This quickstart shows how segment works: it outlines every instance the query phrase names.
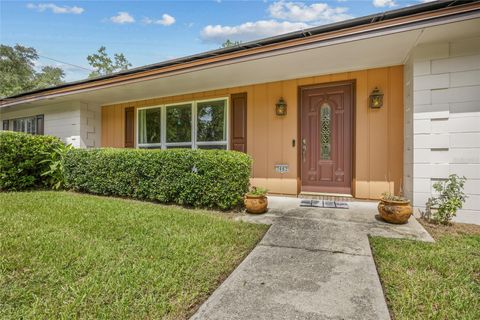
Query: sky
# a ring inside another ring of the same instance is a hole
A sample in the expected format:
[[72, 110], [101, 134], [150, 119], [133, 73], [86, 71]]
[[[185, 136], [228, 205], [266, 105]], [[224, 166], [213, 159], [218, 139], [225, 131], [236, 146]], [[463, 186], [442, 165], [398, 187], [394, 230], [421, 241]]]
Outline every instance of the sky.
[[220, 0], [198, 1], [156, 1], [150, 0], [124, 1], [120, 0], [102, 1], [8, 1], [0, 0], [0, 43], [12, 46], [18, 44], [35, 48], [40, 56], [36, 67], [47, 65], [59, 66], [63, 68], [66, 74], [66, 81], [80, 80], [87, 77], [91, 68], [86, 59], [88, 55], [97, 51], [100, 46], [106, 46], [108, 54], [123, 53], [134, 67], [145, 65], [219, 48], [225, 40], [240, 41], [248, 41], [348, 19], [399, 8], [428, 1], [429, 0], [351, 0], [295, 1], [284, 0], [262, 1], [234, 1]]

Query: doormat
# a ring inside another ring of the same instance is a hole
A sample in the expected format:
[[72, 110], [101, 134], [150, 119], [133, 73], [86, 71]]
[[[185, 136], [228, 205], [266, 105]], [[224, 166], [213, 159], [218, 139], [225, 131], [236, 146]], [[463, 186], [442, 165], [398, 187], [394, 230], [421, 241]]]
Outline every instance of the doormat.
[[349, 207], [347, 202], [338, 201], [322, 200], [318, 200], [302, 199], [300, 203], [300, 207], [306, 207], [327, 208], [333, 208], [344, 209], [348, 209]]

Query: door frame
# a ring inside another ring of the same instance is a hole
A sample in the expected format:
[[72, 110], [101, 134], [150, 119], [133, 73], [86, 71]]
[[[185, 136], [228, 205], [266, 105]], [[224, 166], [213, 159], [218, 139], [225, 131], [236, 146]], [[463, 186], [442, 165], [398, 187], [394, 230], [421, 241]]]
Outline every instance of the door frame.
[[[352, 143], [351, 148], [351, 164], [350, 162], [352, 176], [351, 177], [351, 196], [355, 197], [356, 192], [355, 188], [356, 174], [355, 166], [356, 158], [355, 148], [356, 142], [356, 136], [355, 132], [356, 126], [356, 79], [352, 79], [348, 80], [314, 84], [298, 86], [297, 93], [297, 165], [297, 179], [298, 183], [297, 190], [297, 194], [302, 193], [302, 179], [301, 175], [302, 171], [301, 150], [302, 118], [302, 93], [304, 90], [333, 87], [344, 85], [350, 85], [351, 89], [352, 103], [352, 108], [351, 113], [352, 117], [351, 126], [351, 139]], [[333, 191], [331, 194], [334, 195]]]

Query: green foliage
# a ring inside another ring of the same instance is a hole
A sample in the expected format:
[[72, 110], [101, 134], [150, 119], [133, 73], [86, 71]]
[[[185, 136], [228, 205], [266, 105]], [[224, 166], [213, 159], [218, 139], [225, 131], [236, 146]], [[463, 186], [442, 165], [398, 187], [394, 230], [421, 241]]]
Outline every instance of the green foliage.
[[98, 49], [97, 53], [87, 56], [87, 60], [90, 65], [96, 70], [90, 73], [89, 77], [94, 77], [106, 75], [116, 72], [127, 70], [132, 65], [126, 58], [123, 53], [119, 54], [114, 54], [114, 59], [110, 58], [106, 52], [106, 46], [102, 46]]
[[445, 235], [440, 237], [435, 237], [436, 243], [429, 243], [418, 241], [382, 238], [378, 237], [370, 238], [371, 247], [386, 297], [389, 308], [392, 314], [392, 319], [401, 320], [426, 319], [480, 319], [480, 276], [479, 272], [480, 268], [480, 234]]
[[268, 190], [266, 188], [258, 187], [252, 186], [254, 187], [251, 187], [248, 193], [248, 195], [255, 196], [265, 196], [267, 194]]
[[406, 198], [401, 196], [397, 196], [389, 192], [385, 192], [383, 193], [382, 194], [382, 199], [388, 201], [406, 202], [410, 201]]
[[48, 169], [40, 175], [47, 179], [47, 184], [51, 186], [55, 190], [61, 189], [64, 185], [65, 180], [64, 173], [64, 163], [66, 154], [72, 150], [73, 150], [73, 146], [69, 145], [63, 145], [63, 144], [48, 152], [41, 152], [45, 157], [45, 159], [39, 162], [42, 164], [48, 164]]
[[36, 191], [0, 193], [0, 319], [188, 319], [202, 302], [243, 259], [255, 246], [269, 227], [265, 225], [236, 222], [226, 216], [200, 210], [192, 210], [143, 202], [65, 192]]
[[177, 149], [166, 150], [124, 149], [104, 149], [86, 150], [76, 149], [68, 153], [65, 160], [65, 166], [66, 186], [74, 190], [96, 194], [126, 197], [198, 207], [217, 208], [225, 210], [233, 208], [241, 204], [243, 196], [248, 191], [251, 163], [251, 159], [248, 155], [234, 151]]
[[55, 180], [51, 173], [46, 173], [50, 168], [48, 163], [43, 161], [58, 149], [64, 148], [64, 145], [58, 138], [50, 136], [43, 136], [4, 131], [0, 133], [0, 190], [20, 190], [38, 187], [52, 187], [51, 183]]
[[222, 42], [221, 48], [225, 48], [238, 46], [243, 42], [239, 41], [232, 41], [228, 39], [223, 43]]
[[465, 177], [460, 177], [455, 174], [451, 174], [447, 180], [437, 182], [432, 186], [437, 193], [437, 195], [429, 198], [426, 204], [426, 211], [422, 214], [425, 219], [443, 224], [449, 224], [451, 220], [456, 214], [457, 210], [461, 209], [467, 197], [463, 190], [466, 179]]
[[64, 72], [61, 68], [48, 66], [44, 66], [40, 72], [35, 71], [35, 61], [39, 58], [35, 49], [31, 47], [25, 47], [17, 44], [13, 47], [5, 45], [0, 45], [0, 98], [10, 96], [28, 91], [57, 85], [63, 83]]

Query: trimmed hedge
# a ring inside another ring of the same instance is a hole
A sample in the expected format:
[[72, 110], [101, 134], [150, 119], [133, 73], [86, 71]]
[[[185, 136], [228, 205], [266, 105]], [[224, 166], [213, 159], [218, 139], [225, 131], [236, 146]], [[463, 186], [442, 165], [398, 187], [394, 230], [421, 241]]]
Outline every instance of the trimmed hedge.
[[22, 133], [6, 131], [0, 132], [0, 190], [5, 191], [15, 191], [38, 187], [49, 187], [49, 175], [40, 175], [49, 169], [49, 164], [42, 161], [50, 157], [50, 154], [56, 149], [64, 146], [63, 142], [57, 138], [52, 136], [34, 135]]
[[251, 158], [246, 154], [234, 151], [214, 150], [196, 150], [182, 149], [160, 150], [118, 149], [76, 149], [68, 153], [65, 160], [65, 171], [66, 187], [79, 191], [102, 195], [109, 195], [156, 201], [197, 207], [216, 208], [226, 210], [238, 206], [242, 201], [244, 194], [248, 191], [251, 166]]

